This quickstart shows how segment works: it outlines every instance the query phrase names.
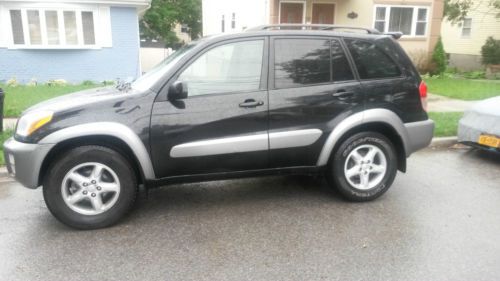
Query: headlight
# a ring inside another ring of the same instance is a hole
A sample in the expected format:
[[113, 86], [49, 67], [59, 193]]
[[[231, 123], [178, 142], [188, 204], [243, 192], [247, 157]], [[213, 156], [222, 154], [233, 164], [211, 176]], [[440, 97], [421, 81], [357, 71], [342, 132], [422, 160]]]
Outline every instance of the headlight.
[[28, 113], [22, 116], [18, 122], [17, 127], [16, 134], [22, 136], [26, 137], [30, 135], [38, 129], [51, 121], [53, 116], [53, 111], [39, 111], [37, 112]]

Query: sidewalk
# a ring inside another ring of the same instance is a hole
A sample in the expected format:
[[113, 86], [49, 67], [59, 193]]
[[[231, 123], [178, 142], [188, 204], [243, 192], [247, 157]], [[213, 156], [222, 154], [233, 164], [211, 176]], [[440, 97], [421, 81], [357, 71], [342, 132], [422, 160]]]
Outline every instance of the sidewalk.
[[428, 101], [428, 112], [463, 112], [473, 106], [476, 101], [467, 101], [455, 99], [450, 98], [429, 93], [427, 101]]

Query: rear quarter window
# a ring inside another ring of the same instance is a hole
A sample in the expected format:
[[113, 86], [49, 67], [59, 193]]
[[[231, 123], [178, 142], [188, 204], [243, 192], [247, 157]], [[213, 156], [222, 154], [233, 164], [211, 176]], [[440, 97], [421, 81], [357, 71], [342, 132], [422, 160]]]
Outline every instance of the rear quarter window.
[[353, 39], [345, 39], [345, 41], [357, 68], [361, 79], [376, 79], [400, 77], [402, 74], [397, 64], [384, 52], [374, 44], [366, 41]]

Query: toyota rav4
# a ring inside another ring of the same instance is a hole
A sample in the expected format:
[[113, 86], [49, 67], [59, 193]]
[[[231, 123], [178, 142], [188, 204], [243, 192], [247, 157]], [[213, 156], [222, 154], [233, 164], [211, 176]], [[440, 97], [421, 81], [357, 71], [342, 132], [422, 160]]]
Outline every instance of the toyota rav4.
[[398, 170], [405, 172], [407, 156], [431, 143], [434, 127], [426, 112], [426, 86], [411, 61], [397, 42], [398, 34], [381, 34], [374, 30], [349, 27], [269, 25], [251, 29], [241, 33], [208, 37], [189, 44], [178, 50], [149, 72], [131, 83], [79, 92], [43, 102], [26, 110], [17, 123], [15, 135], [3, 145], [8, 170], [20, 183], [29, 188], [43, 187], [43, 195], [48, 209], [60, 221], [75, 228], [86, 229], [105, 227], [116, 223], [133, 205], [140, 185], [149, 188], [175, 183], [278, 174], [320, 174], [348, 200], [367, 201], [379, 197], [391, 186]]

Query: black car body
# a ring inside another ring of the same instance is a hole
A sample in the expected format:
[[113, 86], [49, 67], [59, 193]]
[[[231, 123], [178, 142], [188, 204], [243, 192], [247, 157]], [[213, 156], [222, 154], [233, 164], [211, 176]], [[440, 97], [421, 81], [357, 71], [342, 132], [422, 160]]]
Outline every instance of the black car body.
[[[265, 28], [236, 34], [204, 38], [179, 50], [150, 72], [131, 84], [85, 91], [47, 101], [28, 109], [18, 123], [16, 135], [5, 143], [5, 157], [9, 171], [24, 185], [30, 188], [55, 185], [53, 195], [43, 192], [47, 199], [62, 192], [70, 197], [74, 191], [65, 191], [60, 182], [51, 183], [52, 173], [61, 173], [61, 181], [69, 168], [56, 167], [70, 151], [83, 147], [103, 147], [120, 155], [131, 169], [134, 183], [152, 187], [170, 183], [283, 173], [322, 173], [329, 170], [333, 155], [348, 138], [356, 134], [370, 132], [380, 135], [387, 144], [386, 162], [394, 161], [394, 168], [405, 172], [407, 158], [411, 153], [428, 145], [432, 137], [434, 125], [424, 110], [426, 89], [411, 61], [391, 35], [340, 32], [333, 30], [269, 30]], [[106, 212], [88, 215], [74, 210], [78, 215], [103, 218], [86, 223], [73, 216], [60, 214], [69, 210], [49, 204], [49, 208], [60, 220], [75, 227], [86, 228], [105, 226], [115, 221], [106, 218]], [[383, 187], [376, 192], [356, 198], [357, 191], [346, 197], [357, 200], [371, 199], [380, 195], [392, 182], [393, 176], [382, 183]], [[112, 178], [113, 163], [109, 162], [104, 170]], [[81, 190], [81, 186], [70, 182], [70, 190]], [[123, 177], [117, 173], [116, 180]]]

